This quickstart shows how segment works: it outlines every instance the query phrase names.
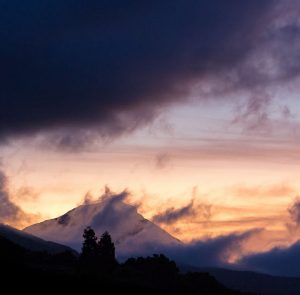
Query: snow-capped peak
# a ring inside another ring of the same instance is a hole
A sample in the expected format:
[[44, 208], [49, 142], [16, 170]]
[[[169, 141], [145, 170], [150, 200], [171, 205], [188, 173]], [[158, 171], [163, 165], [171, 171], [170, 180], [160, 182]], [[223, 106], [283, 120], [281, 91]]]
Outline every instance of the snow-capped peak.
[[146, 219], [137, 212], [137, 208], [124, 202], [124, 195], [120, 194], [103, 198], [98, 203], [85, 204], [78, 207], [57, 218], [45, 221], [28, 227], [23, 230], [27, 232], [44, 239], [53, 241], [67, 245], [79, 251], [82, 245], [82, 235], [85, 227], [90, 226], [95, 230], [97, 237], [101, 236], [103, 232], [108, 231], [111, 235], [116, 247], [117, 256], [124, 256], [142, 254], [151, 254], [158, 252], [166, 246], [181, 244], [181, 242], [153, 223]]

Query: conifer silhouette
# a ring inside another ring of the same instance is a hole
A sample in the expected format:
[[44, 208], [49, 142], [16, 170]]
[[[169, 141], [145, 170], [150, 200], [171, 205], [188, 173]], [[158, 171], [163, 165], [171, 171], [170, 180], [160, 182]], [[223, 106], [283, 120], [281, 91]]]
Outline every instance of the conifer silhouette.
[[97, 238], [94, 231], [91, 227], [87, 227], [84, 231], [83, 235], [84, 241], [83, 240], [82, 252], [81, 254], [82, 258], [86, 258], [87, 259], [91, 258], [91, 259], [96, 257], [97, 255], [97, 246], [98, 248], [97, 242]]
[[112, 241], [110, 234], [106, 231], [102, 235], [98, 242], [98, 247], [100, 262], [101, 266], [107, 271], [111, 271], [116, 265], [117, 264], [115, 256], [115, 247], [113, 242]]

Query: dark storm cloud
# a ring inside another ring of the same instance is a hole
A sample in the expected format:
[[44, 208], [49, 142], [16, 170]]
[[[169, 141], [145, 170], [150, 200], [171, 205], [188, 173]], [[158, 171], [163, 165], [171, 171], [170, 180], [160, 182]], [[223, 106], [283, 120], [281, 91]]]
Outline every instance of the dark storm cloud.
[[264, 253], [260, 253], [248, 256], [243, 258], [239, 263], [239, 265], [252, 270], [263, 272], [275, 275], [290, 276], [296, 276], [300, 277], [300, 241], [299, 241], [289, 247], [285, 248], [275, 248], [269, 251]]
[[[1, 81], [0, 96], [0, 135], [1, 139], [53, 130], [72, 135], [62, 136], [60, 143], [62, 147], [79, 146], [76, 138], [76, 128], [83, 129], [93, 128], [103, 136], [110, 136], [133, 130], [139, 126], [152, 120], [163, 108], [185, 96], [190, 85], [209, 78], [218, 78], [220, 83], [211, 88], [222, 88], [253, 87], [272, 80], [293, 77], [299, 73], [299, 49], [299, 28], [293, 23], [272, 26], [276, 13], [279, 1], [271, 0], [231, 1], [211, 0], [137, 1], [95, 0], [88, 1], [77, 0], [27, 0], [0, 0], [0, 77]], [[274, 74], [273, 68], [269, 70], [259, 64], [258, 51], [269, 52], [270, 63], [278, 65], [278, 71]], [[295, 3], [292, 11], [297, 11], [299, 5]]]
[[36, 142], [37, 146], [48, 149], [53, 149], [58, 150], [64, 152], [78, 152], [90, 150], [93, 150], [97, 144], [99, 135], [97, 132], [90, 130], [84, 130], [81, 128], [69, 128], [66, 130], [60, 130], [57, 132], [49, 132], [43, 135], [47, 136], [41, 136]]

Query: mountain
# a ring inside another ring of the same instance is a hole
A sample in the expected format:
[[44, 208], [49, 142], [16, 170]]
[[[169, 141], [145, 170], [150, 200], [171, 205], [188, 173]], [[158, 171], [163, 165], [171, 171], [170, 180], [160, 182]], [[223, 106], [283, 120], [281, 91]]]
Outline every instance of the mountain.
[[274, 276], [266, 274], [258, 273], [250, 271], [241, 271], [218, 269], [206, 269], [210, 274], [214, 276], [217, 280], [227, 287], [237, 289], [246, 292], [250, 292], [263, 295], [282, 295], [286, 294], [293, 295], [300, 295], [300, 278], [292, 277], [286, 277]]
[[287, 294], [292, 295], [300, 295], [300, 278], [294, 277], [286, 277], [274, 276], [266, 274], [249, 271], [232, 270], [228, 269], [218, 268], [211, 268], [213, 267], [204, 268], [190, 267], [185, 265], [179, 268], [183, 271], [187, 271], [206, 272], [213, 276], [218, 281], [228, 288], [239, 290], [243, 292], [247, 292], [255, 294], [266, 295], [283, 295]]
[[66, 246], [57, 243], [46, 241], [40, 238], [36, 237], [32, 235], [3, 224], [0, 224], [0, 236], [28, 250], [42, 252], [47, 252], [50, 254], [55, 254], [62, 253], [68, 251], [76, 252], [74, 250]]
[[45, 221], [25, 228], [24, 231], [44, 239], [53, 241], [67, 245], [79, 251], [82, 245], [82, 235], [85, 227], [91, 226], [99, 238], [106, 230], [110, 233], [115, 244], [118, 258], [127, 257], [131, 255], [148, 255], [159, 252], [162, 247], [181, 244], [181, 242], [153, 223], [146, 219], [138, 213], [136, 207], [124, 203], [122, 198], [116, 196], [105, 198], [97, 203], [82, 205], [57, 218]]

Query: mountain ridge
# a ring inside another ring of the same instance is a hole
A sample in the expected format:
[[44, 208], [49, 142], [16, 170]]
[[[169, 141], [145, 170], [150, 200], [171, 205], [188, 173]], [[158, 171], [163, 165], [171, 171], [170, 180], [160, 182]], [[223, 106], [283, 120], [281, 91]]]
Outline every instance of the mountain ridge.
[[114, 196], [104, 198], [98, 202], [81, 205], [70, 210], [61, 216], [26, 227], [23, 231], [32, 234], [41, 238], [64, 244], [78, 251], [81, 249], [82, 241], [82, 234], [85, 227], [90, 226], [95, 230], [97, 236], [100, 236], [104, 231], [108, 231], [111, 235], [115, 243], [116, 249], [119, 257], [126, 256], [133, 254], [139, 255], [144, 254], [152, 254], [158, 251], [163, 246], [176, 245], [180, 245], [182, 242], [172, 236], [167, 232], [138, 213], [136, 207], [123, 202], [123, 198]]
[[16, 244], [21, 246], [28, 250], [42, 252], [47, 252], [50, 254], [56, 254], [68, 251], [72, 252], [74, 254], [79, 254], [75, 250], [69, 247], [62, 244], [47, 240], [42, 239], [33, 235], [29, 233], [24, 232], [4, 224], [0, 224], [0, 236], [5, 238]]
[[293, 295], [300, 295], [300, 278], [296, 277], [283, 276], [279, 276], [271, 275], [266, 273], [262, 273], [249, 270], [238, 270], [226, 268], [210, 267], [196, 267], [188, 265], [182, 265], [181, 263], [180, 267], [181, 271], [186, 272], [192, 271], [199, 272], [206, 272], [213, 276], [216, 280], [225, 286], [230, 288], [253, 294], [270, 295], [282, 295], [286, 294]]

